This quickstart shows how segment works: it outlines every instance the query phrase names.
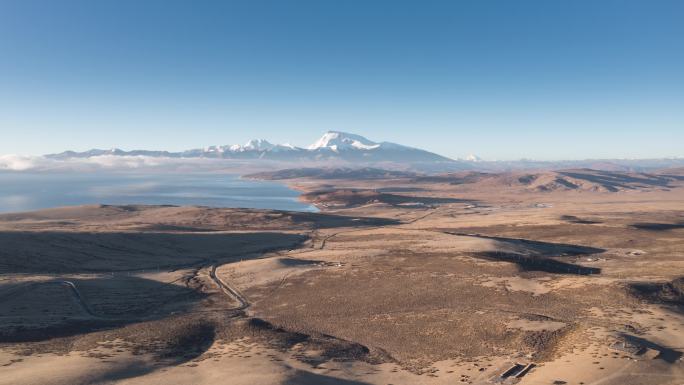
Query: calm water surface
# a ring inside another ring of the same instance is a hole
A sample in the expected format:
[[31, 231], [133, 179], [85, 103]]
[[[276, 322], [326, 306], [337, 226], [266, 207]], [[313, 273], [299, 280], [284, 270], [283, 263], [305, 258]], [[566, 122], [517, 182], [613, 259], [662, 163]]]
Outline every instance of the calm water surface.
[[235, 175], [203, 174], [181, 175], [175, 174], [85, 173], [20, 173], [0, 172], [0, 212], [19, 212], [61, 206], [91, 204], [145, 204], [196, 205], [218, 207], [233, 207], [309, 211], [315, 211], [314, 207], [298, 201], [299, 193], [279, 183], [244, 180]]

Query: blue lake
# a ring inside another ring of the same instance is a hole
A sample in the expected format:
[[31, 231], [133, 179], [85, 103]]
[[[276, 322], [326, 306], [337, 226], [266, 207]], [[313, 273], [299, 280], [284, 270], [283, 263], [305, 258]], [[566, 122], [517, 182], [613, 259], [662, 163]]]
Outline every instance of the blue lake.
[[52, 173], [0, 172], [0, 212], [16, 212], [63, 206], [91, 204], [146, 204], [193, 205], [219, 207], [257, 208], [302, 211], [317, 211], [313, 206], [298, 201], [299, 193], [280, 183], [245, 180], [234, 175], [216, 174], [143, 174], [119, 173]]

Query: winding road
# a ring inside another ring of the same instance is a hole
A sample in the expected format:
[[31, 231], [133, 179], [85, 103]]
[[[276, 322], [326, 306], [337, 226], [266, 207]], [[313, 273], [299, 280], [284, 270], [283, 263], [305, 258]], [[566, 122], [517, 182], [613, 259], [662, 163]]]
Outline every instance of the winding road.
[[248, 301], [239, 291], [228, 284], [224, 281], [218, 276], [217, 277], [216, 271], [219, 266], [218, 264], [214, 264], [211, 268], [209, 274], [210, 277], [221, 290], [227, 295], [235, 299], [240, 305], [233, 310], [243, 310], [247, 309], [251, 305]]

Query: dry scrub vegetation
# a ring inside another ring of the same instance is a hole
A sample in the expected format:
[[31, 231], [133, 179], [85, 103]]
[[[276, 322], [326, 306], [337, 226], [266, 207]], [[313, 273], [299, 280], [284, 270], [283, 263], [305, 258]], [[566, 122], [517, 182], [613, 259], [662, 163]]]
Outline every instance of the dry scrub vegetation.
[[[164, 373], [160, 368], [206, 366], [224, 360], [264, 360], [280, 368], [306, 364], [310, 370], [326, 370], [325, 380], [358, 383], [358, 364], [376, 368], [363, 373], [374, 383], [486, 382], [509, 362], [533, 362], [538, 365], [523, 379], [532, 383], [581, 382], [610, 373], [609, 384], [629, 383], [639, 373], [661, 373], [653, 383], [665, 383], [682, 374], [678, 351], [684, 344], [683, 280], [684, 272], [684, 199], [676, 177], [572, 171], [561, 175], [582, 188], [550, 186], [545, 176], [463, 174], [425, 177], [395, 175], [393, 179], [293, 180], [311, 192], [304, 197], [328, 208], [322, 214], [257, 210], [159, 206], [86, 206], [0, 216], [0, 312], [2, 352], [23, 357], [8, 360], [9, 369], [50, 352], [67, 356], [75, 352], [114, 362], [123, 359], [101, 347], [151, 359], [134, 376]], [[635, 341], [658, 358], [647, 361], [607, 350], [616, 341]], [[258, 356], [245, 348], [255, 344], [267, 349]]]

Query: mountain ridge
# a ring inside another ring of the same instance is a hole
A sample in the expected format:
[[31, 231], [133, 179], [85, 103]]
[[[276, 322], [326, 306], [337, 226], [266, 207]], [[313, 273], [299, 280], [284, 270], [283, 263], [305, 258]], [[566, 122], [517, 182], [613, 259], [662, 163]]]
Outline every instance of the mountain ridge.
[[81, 152], [67, 151], [60, 153], [44, 155], [47, 158], [61, 160], [75, 158], [87, 158], [106, 155], [115, 156], [140, 156], [182, 158], [260, 159], [304, 161], [329, 160], [340, 160], [356, 162], [457, 162], [457, 161], [425, 150], [389, 142], [374, 142], [362, 136], [339, 131], [327, 131], [321, 138], [306, 148], [299, 147], [288, 144], [273, 144], [265, 139], [253, 139], [242, 145], [237, 144], [214, 146], [177, 152], [146, 150], [133, 150], [127, 151], [115, 148], [110, 150], [94, 149]]

